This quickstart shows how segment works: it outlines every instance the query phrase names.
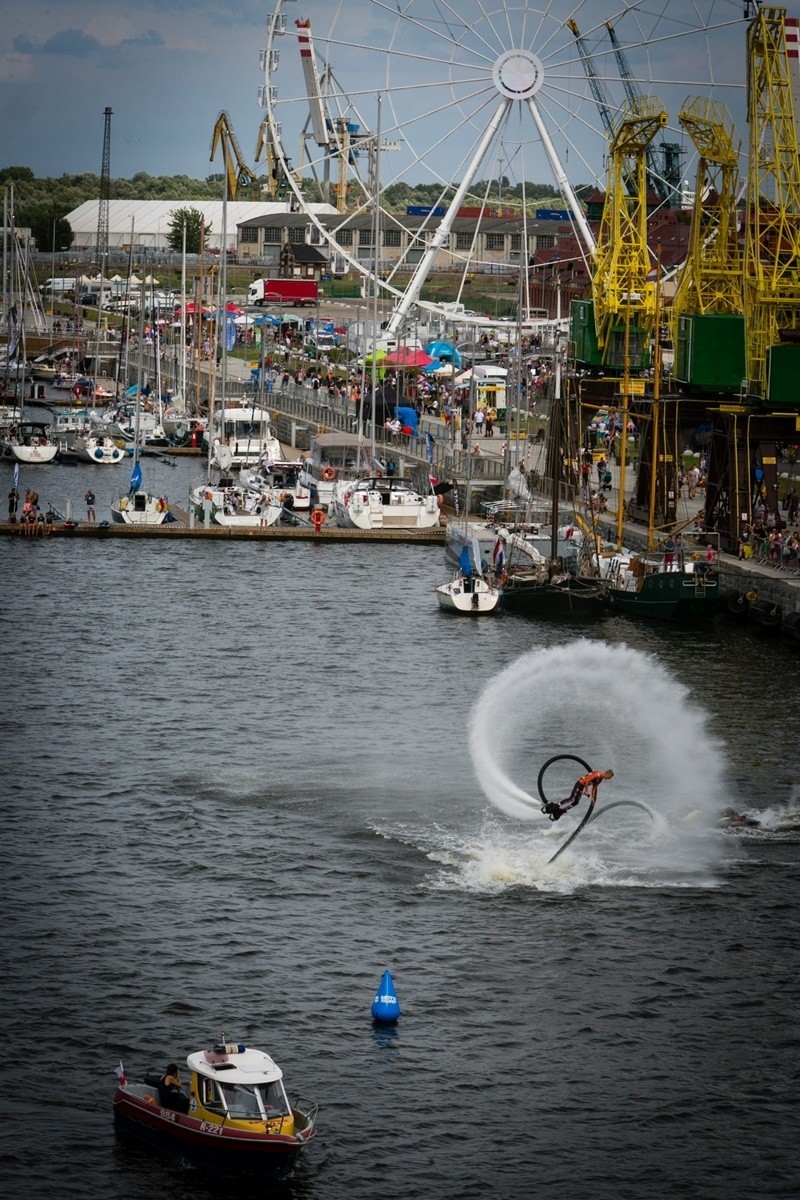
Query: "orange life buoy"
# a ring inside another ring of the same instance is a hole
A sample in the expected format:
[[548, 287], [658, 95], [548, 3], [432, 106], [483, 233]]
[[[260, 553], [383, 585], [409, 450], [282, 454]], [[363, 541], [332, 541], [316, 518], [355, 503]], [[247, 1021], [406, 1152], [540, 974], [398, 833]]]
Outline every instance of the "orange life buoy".
[[322, 468], [321, 475], [322, 479], [327, 482], [330, 482], [335, 480], [337, 476], [337, 472], [334, 467], [327, 465]]
[[322, 509], [316, 508], [310, 513], [310, 519], [316, 531], [319, 531], [325, 519], [325, 515]]

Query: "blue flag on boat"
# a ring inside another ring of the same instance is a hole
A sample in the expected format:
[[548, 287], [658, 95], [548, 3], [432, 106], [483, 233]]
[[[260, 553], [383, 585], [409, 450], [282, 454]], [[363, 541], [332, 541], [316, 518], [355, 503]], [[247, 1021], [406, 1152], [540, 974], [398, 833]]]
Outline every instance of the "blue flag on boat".
[[20, 465], [18, 461], [15, 464], [13, 476], [13, 489], [16, 490], [18, 489], [19, 481]]
[[134, 467], [131, 475], [130, 486], [130, 491], [134, 492], [140, 489], [142, 484], [142, 471], [139, 463], [137, 462]]

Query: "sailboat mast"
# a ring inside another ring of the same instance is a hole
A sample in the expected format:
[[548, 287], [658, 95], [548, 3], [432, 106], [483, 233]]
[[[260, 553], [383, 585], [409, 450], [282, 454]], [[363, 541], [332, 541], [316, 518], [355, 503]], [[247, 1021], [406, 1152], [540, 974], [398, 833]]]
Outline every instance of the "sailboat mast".
[[141, 399], [143, 384], [143, 354], [145, 319], [145, 282], [143, 278], [140, 285], [140, 298], [138, 344], [137, 381], [134, 433], [134, 471], [138, 464], [140, 443], [140, 417]]
[[651, 455], [647, 551], [653, 551], [655, 544], [655, 517], [659, 453], [660, 387], [661, 368], [662, 364], [660, 338], [661, 290], [661, 245], [659, 242], [657, 254], [655, 301], [655, 332], [653, 398], [651, 409]]
[[381, 110], [382, 98], [379, 92], [377, 98], [377, 114], [375, 143], [374, 198], [373, 221], [373, 295], [372, 299], [373, 325], [371, 376], [372, 402], [371, 409], [371, 461], [374, 465], [376, 454], [376, 429], [377, 352], [378, 310], [378, 289], [380, 212], [380, 153], [381, 131]]
[[186, 254], [187, 232], [186, 221], [184, 217], [182, 236], [181, 298], [180, 343], [180, 364], [179, 385], [182, 405], [186, 410], [186, 285]]

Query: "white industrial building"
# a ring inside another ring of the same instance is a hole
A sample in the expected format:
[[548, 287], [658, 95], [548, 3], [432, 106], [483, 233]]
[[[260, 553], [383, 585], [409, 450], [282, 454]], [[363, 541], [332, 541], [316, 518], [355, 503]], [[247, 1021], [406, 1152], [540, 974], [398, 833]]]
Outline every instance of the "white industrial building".
[[[173, 212], [185, 208], [195, 208], [212, 228], [207, 241], [207, 249], [220, 251], [222, 247], [223, 200], [109, 200], [109, 250], [127, 249], [131, 244], [138, 248], [168, 249], [168, 236]], [[281, 217], [292, 211], [287, 201], [270, 202], [230, 201], [227, 206], [227, 242], [229, 249], [235, 251], [237, 244], [237, 225], [256, 218]], [[86, 201], [66, 215], [74, 234], [72, 250], [93, 250], [97, 242], [99, 199]], [[316, 213], [336, 216], [336, 210], [332, 205], [319, 203], [309, 206]]]

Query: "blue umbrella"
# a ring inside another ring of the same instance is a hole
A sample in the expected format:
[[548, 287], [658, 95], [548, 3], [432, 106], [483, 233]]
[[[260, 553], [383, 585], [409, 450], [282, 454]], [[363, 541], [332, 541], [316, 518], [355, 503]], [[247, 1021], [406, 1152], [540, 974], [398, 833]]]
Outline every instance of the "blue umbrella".
[[426, 353], [445, 362], [452, 363], [455, 367], [460, 368], [462, 364], [461, 355], [452, 343], [440, 340], [435, 340], [427, 344], [424, 348]]

